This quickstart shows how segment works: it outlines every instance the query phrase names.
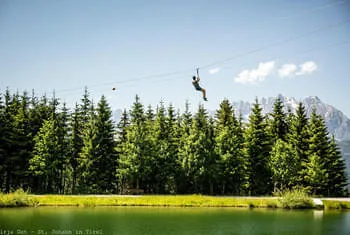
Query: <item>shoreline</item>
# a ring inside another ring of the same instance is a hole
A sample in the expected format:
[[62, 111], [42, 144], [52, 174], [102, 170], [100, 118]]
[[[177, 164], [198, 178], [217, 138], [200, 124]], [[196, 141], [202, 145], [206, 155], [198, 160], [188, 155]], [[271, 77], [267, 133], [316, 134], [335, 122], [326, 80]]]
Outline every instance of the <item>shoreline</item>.
[[17, 207], [65, 207], [69, 206], [78, 207], [104, 207], [108, 206], [115, 207], [132, 207], [136, 206], [151, 207], [216, 207], [249, 208], [264, 208], [287, 209], [314, 209], [325, 210], [329, 209], [346, 210], [350, 209], [350, 198], [293, 198], [292, 200], [281, 197], [246, 197], [224, 196], [187, 195], [35, 195], [23, 193], [23, 194], [10, 193], [10, 194], [0, 194], [0, 208]]

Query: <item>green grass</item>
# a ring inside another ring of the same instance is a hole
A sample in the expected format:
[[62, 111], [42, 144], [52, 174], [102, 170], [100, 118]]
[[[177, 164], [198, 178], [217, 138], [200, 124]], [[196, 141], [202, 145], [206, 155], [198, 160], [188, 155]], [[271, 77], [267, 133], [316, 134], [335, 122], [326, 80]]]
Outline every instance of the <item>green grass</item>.
[[194, 207], [236, 207], [259, 208], [277, 208], [277, 199], [271, 198], [240, 198], [220, 197], [216, 197], [197, 195], [179, 195], [145, 196], [136, 197], [128, 196], [106, 196], [102, 195], [98, 196], [60, 195], [31, 195], [24, 193], [21, 196], [20, 200], [17, 198], [15, 203], [7, 198], [16, 198], [15, 193], [11, 194], [0, 194], [0, 207], [19, 206], [73, 206], [84, 207], [107, 206], [149, 206]]
[[[93, 195], [32, 195], [21, 190], [8, 194], [0, 194], [0, 207], [41, 206], [70, 206], [85, 207], [108, 206], [153, 206], [176, 207], [234, 207], [257, 208], [287, 208], [285, 209], [315, 208], [310, 197], [306, 194], [300, 191], [288, 191], [283, 193], [280, 198], [258, 197], [251, 198], [233, 197], [217, 197], [197, 195], [151, 195], [135, 196], [101, 195], [97, 196]], [[323, 201], [326, 209], [350, 209], [350, 202], [332, 201]]]
[[345, 201], [329, 200], [323, 200], [324, 208], [327, 209], [350, 209], [350, 202]]

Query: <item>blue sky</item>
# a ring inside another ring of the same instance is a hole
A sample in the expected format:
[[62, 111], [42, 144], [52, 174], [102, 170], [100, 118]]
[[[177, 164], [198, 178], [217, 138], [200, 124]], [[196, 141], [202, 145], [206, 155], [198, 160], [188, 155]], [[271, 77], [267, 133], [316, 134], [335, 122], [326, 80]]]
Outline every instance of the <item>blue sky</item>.
[[[171, 103], [177, 108], [183, 109], [187, 99], [195, 110], [201, 102], [208, 110], [216, 110], [223, 99], [252, 101], [256, 98], [274, 96], [281, 94], [299, 99], [317, 95], [321, 100], [334, 106], [350, 117], [350, 52], [350, 0], [310, 0], [306, 1], [266, 0], [167, 1], [153, 0], [147, 1], [65, 0], [37, 1], [1, 0], [0, 5], [0, 85], [1, 92], [8, 87], [12, 91], [34, 90], [39, 96], [45, 93], [49, 95], [55, 90], [57, 96], [70, 107], [80, 100], [86, 85], [96, 103], [104, 93], [113, 109], [129, 108], [137, 93], [144, 105], [157, 105], [162, 100], [166, 105]], [[207, 90], [208, 102], [203, 102], [200, 93], [194, 90], [191, 81], [196, 67], [200, 67], [201, 85]], [[116, 87], [117, 91], [112, 91], [111, 87]]]

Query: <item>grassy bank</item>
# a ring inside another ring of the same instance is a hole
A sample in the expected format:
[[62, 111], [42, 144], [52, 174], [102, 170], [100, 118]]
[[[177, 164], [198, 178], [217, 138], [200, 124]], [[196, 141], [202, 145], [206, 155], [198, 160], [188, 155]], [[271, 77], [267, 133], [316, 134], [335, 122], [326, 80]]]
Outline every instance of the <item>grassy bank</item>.
[[35, 206], [39, 204], [39, 201], [35, 198], [37, 197], [28, 194], [22, 190], [18, 190], [13, 193], [6, 194], [0, 193], [0, 207], [24, 207]]
[[350, 202], [348, 201], [331, 200], [323, 200], [325, 210], [326, 209], [350, 209]]
[[[15, 207], [26, 206], [30, 207], [37, 206], [71, 206], [84, 207], [107, 206], [152, 206], [187, 207], [235, 207], [258, 208], [284, 208], [288, 209], [307, 208], [315, 208], [311, 198], [306, 195], [293, 192], [286, 193], [281, 198], [269, 197], [254, 197], [250, 198], [240, 197], [217, 197], [197, 195], [169, 195], [157, 196], [153, 195], [137, 196], [100, 195], [31, 195], [21, 191], [16, 191], [18, 192], [7, 194], [0, 194], [0, 207]], [[334, 201], [326, 200], [324, 203], [326, 209], [350, 209], [350, 202]]]
[[257, 198], [237, 198], [219, 197], [215, 197], [196, 195], [163, 196], [142, 196], [138, 197], [102, 196], [69, 196], [48, 195], [44, 196], [34, 196], [39, 202], [39, 206], [163, 206], [186, 207], [263, 207], [274, 207], [278, 204], [277, 199]]

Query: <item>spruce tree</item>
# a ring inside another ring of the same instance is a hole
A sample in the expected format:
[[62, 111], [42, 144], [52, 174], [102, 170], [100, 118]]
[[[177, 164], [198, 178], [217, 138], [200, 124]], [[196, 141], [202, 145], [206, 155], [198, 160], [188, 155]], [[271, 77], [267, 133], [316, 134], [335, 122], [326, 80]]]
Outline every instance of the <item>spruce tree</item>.
[[72, 175], [71, 192], [73, 193], [77, 193], [77, 183], [79, 182], [78, 178], [79, 156], [80, 153], [83, 146], [82, 132], [83, 128], [82, 128], [78, 104], [76, 104], [74, 110], [71, 114], [70, 121], [70, 127], [71, 129], [69, 141], [69, 148], [70, 154], [69, 163], [72, 170]]
[[10, 156], [12, 151], [11, 147], [12, 145], [13, 127], [13, 117], [11, 114], [11, 97], [10, 92], [7, 88], [4, 95], [4, 100], [1, 106], [0, 119], [1, 123], [0, 128], [1, 129], [0, 136], [0, 179], [1, 179], [0, 183], [1, 191], [9, 192], [11, 184], [10, 173]]
[[347, 189], [347, 179], [345, 171], [346, 169], [345, 163], [340, 151], [335, 140], [334, 135], [333, 135], [331, 140], [330, 143], [328, 159], [327, 171], [329, 180], [328, 195], [331, 196], [346, 196], [348, 192]]
[[95, 112], [94, 108], [93, 103], [90, 98], [90, 95], [87, 88], [85, 87], [83, 96], [80, 100], [80, 103], [76, 103], [73, 111], [70, 116], [70, 125], [71, 129], [70, 136], [70, 157], [69, 161], [72, 169], [72, 187], [71, 191], [74, 193], [80, 190], [87, 191], [86, 186], [84, 189], [84, 182], [83, 175], [87, 174], [84, 164], [83, 158], [81, 158], [81, 154], [84, 144], [84, 135], [86, 138], [87, 131], [89, 128], [89, 124], [92, 120]]
[[210, 192], [213, 187], [214, 182], [212, 178], [207, 176], [207, 171], [209, 171], [209, 167], [215, 167], [215, 159], [213, 149], [214, 142], [213, 141], [212, 126], [208, 121], [208, 115], [206, 111], [203, 106], [199, 106], [198, 110], [193, 119], [188, 138], [186, 140], [183, 144], [180, 149], [179, 155], [182, 160], [182, 167], [189, 184], [188, 193], [197, 193]]
[[178, 113], [177, 118], [177, 127], [178, 147], [177, 166], [178, 166], [176, 174], [176, 184], [177, 192], [183, 194], [189, 192], [190, 185], [191, 183], [187, 173], [186, 166], [187, 156], [189, 152], [188, 145], [188, 140], [190, 133], [191, 126], [193, 118], [189, 108], [190, 108], [190, 104], [187, 100], [185, 104], [185, 109], [182, 114]]
[[119, 184], [123, 190], [122, 193], [124, 193], [127, 188], [144, 189], [142, 182], [144, 179], [144, 159], [146, 146], [147, 144], [145, 140], [146, 136], [146, 131], [145, 126], [146, 120], [144, 112], [144, 107], [142, 103], [141, 104], [140, 99], [137, 95], [129, 113], [130, 115], [130, 124], [127, 130], [126, 140], [121, 147], [123, 151], [120, 155], [119, 161], [118, 162], [119, 166], [116, 173], [118, 178]]
[[11, 120], [12, 120], [11, 127], [11, 133], [9, 137], [11, 138], [10, 145], [11, 143], [11, 153], [7, 156], [11, 166], [8, 170], [8, 176], [11, 180], [10, 187], [14, 189], [19, 188], [29, 188], [29, 183], [28, 170], [29, 160], [32, 155], [32, 142], [29, 115], [29, 98], [26, 91], [22, 95], [16, 94], [12, 97]]
[[270, 139], [267, 133], [267, 125], [264, 117], [262, 114], [262, 109], [259, 104], [257, 99], [256, 99], [252, 109], [252, 113], [249, 117], [249, 121], [248, 126], [245, 132], [245, 148], [246, 156], [248, 159], [248, 169], [247, 169], [249, 176], [248, 187], [248, 191], [250, 195], [264, 195], [271, 192], [271, 173], [268, 165], [270, 148]]
[[[116, 133], [117, 131], [116, 138], [116, 149], [118, 156], [121, 156], [124, 151], [125, 145], [126, 147], [125, 143], [127, 142], [127, 138], [128, 128], [130, 126], [130, 122], [128, 114], [125, 108], [122, 113], [122, 116], [118, 124], [117, 123], [117, 128]], [[118, 185], [118, 191], [121, 195], [124, 191], [124, 187], [126, 183], [125, 178], [126, 174], [123, 173], [123, 170], [120, 165], [120, 158], [117, 162], [116, 172], [116, 176]]]
[[241, 133], [241, 127], [239, 126], [235, 116], [234, 110], [232, 106], [226, 98], [220, 103], [220, 109], [218, 109], [216, 113], [215, 128], [215, 152], [219, 158], [219, 174], [218, 178], [220, 187], [220, 193], [224, 194], [227, 193], [240, 194], [243, 187], [245, 167], [243, 160], [243, 153], [242, 149], [243, 139]]
[[305, 189], [309, 191], [311, 194], [316, 195], [324, 195], [325, 189], [325, 185], [327, 185], [328, 181], [328, 176], [327, 171], [325, 167], [325, 165], [320, 156], [315, 152], [309, 156], [309, 157], [307, 162], [303, 163], [304, 167], [304, 179], [306, 183], [306, 185]]
[[114, 125], [112, 119], [112, 112], [104, 96], [102, 96], [97, 106], [96, 115], [92, 115], [92, 119], [90, 120], [88, 133], [84, 138], [84, 146], [81, 155], [87, 162], [86, 166], [87, 172], [86, 171], [85, 181], [88, 186], [88, 193], [111, 193], [116, 191], [116, 183], [115, 174], [117, 159], [116, 148], [116, 142], [114, 138], [115, 134]]
[[271, 134], [274, 142], [279, 139], [284, 140], [288, 130], [288, 128], [286, 120], [286, 115], [283, 110], [284, 106], [280, 98], [278, 97], [275, 102], [273, 108], [273, 112], [271, 113], [272, 119], [270, 124]]
[[176, 193], [177, 190], [176, 185], [176, 179], [177, 173], [179, 166], [177, 165], [178, 153], [179, 130], [176, 121], [177, 121], [175, 112], [174, 108], [172, 104], [170, 104], [167, 109], [166, 125], [166, 129], [168, 130], [166, 138], [166, 147], [167, 151], [166, 156], [166, 170], [167, 174], [164, 191], [167, 193]]
[[57, 124], [56, 134], [59, 152], [57, 160], [56, 158], [57, 164], [56, 163], [58, 173], [57, 177], [58, 185], [58, 193], [71, 193], [72, 183], [72, 179], [71, 175], [72, 171], [70, 163], [70, 145], [68, 133], [69, 133], [69, 117], [68, 110], [64, 102], [62, 109], [58, 114], [56, 118], [56, 126]]
[[272, 175], [272, 179], [274, 183], [274, 192], [280, 192], [286, 189], [290, 189], [295, 186], [297, 181], [298, 165], [298, 161], [296, 157], [295, 149], [288, 143], [282, 140], [283, 139], [278, 139], [275, 143], [270, 153], [270, 159], [269, 163]]
[[295, 155], [297, 163], [298, 163], [297, 168], [297, 174], [298, 176], [296, 184], [302, 186], [306, 184], [304, 181], [302, 173], [305, 171], [304, 165], [308, 160], [309, 139], [308, 124], [308, 119], [306, 115], [305, 107], [302, 102], [299, 102], [295, 115], [291, 116], [289, 132], [287, 136], [287, 140], [291, 145], [295, 151]]
[[50, 110], [52, 110], [50, 118], [44, 121], [43, 125], [34, 138], [34, 145], [33, 156], [29, 162], [29, 169], [36, 182], [34, 190], [36, 191], [48, 193], [65, 193], [65, 184], [67, 179], [68, 149], [68, 134], [67, 109], [63, 105], [63, 111], [59, 113], [58, 107], [59, 103], [57, 98], [53, 97], [50, 103]]
[[[309, 122], [309, 137], [308, 158], [307, 162], [305, 166], [307, 166], [306, 173], [308, 175], [304, 175], [304, 179], [306, 179], [306, 186], [311, 189], [311, 192], [316, 193], [322, 195], [328, 195], [329, 180], [329, 176], [327, 172], [327, 168], [329, 163], [328, 157], [329, 151], [329, 143], [328, 134], [326, 126], [322, 117], [316, 113], [316, 108], [313, 108]], [[311, 164], [317, 164], [314, 166]]]
[[154, 144], [154, 155], [152, 161], [152, 172], [153, 189], [155, 193], [165, 193], [165, 189], [164, 187], [167, 181], [168, 171], [167, 167], [168, 155], [168, 145], [167, 141], [169, 134], [169, 129], [167, 129], [166, 116], [166, 110], [162, 101], [157, 109], [156, 115], [153, 128], [153, 134], [152, 132]]

